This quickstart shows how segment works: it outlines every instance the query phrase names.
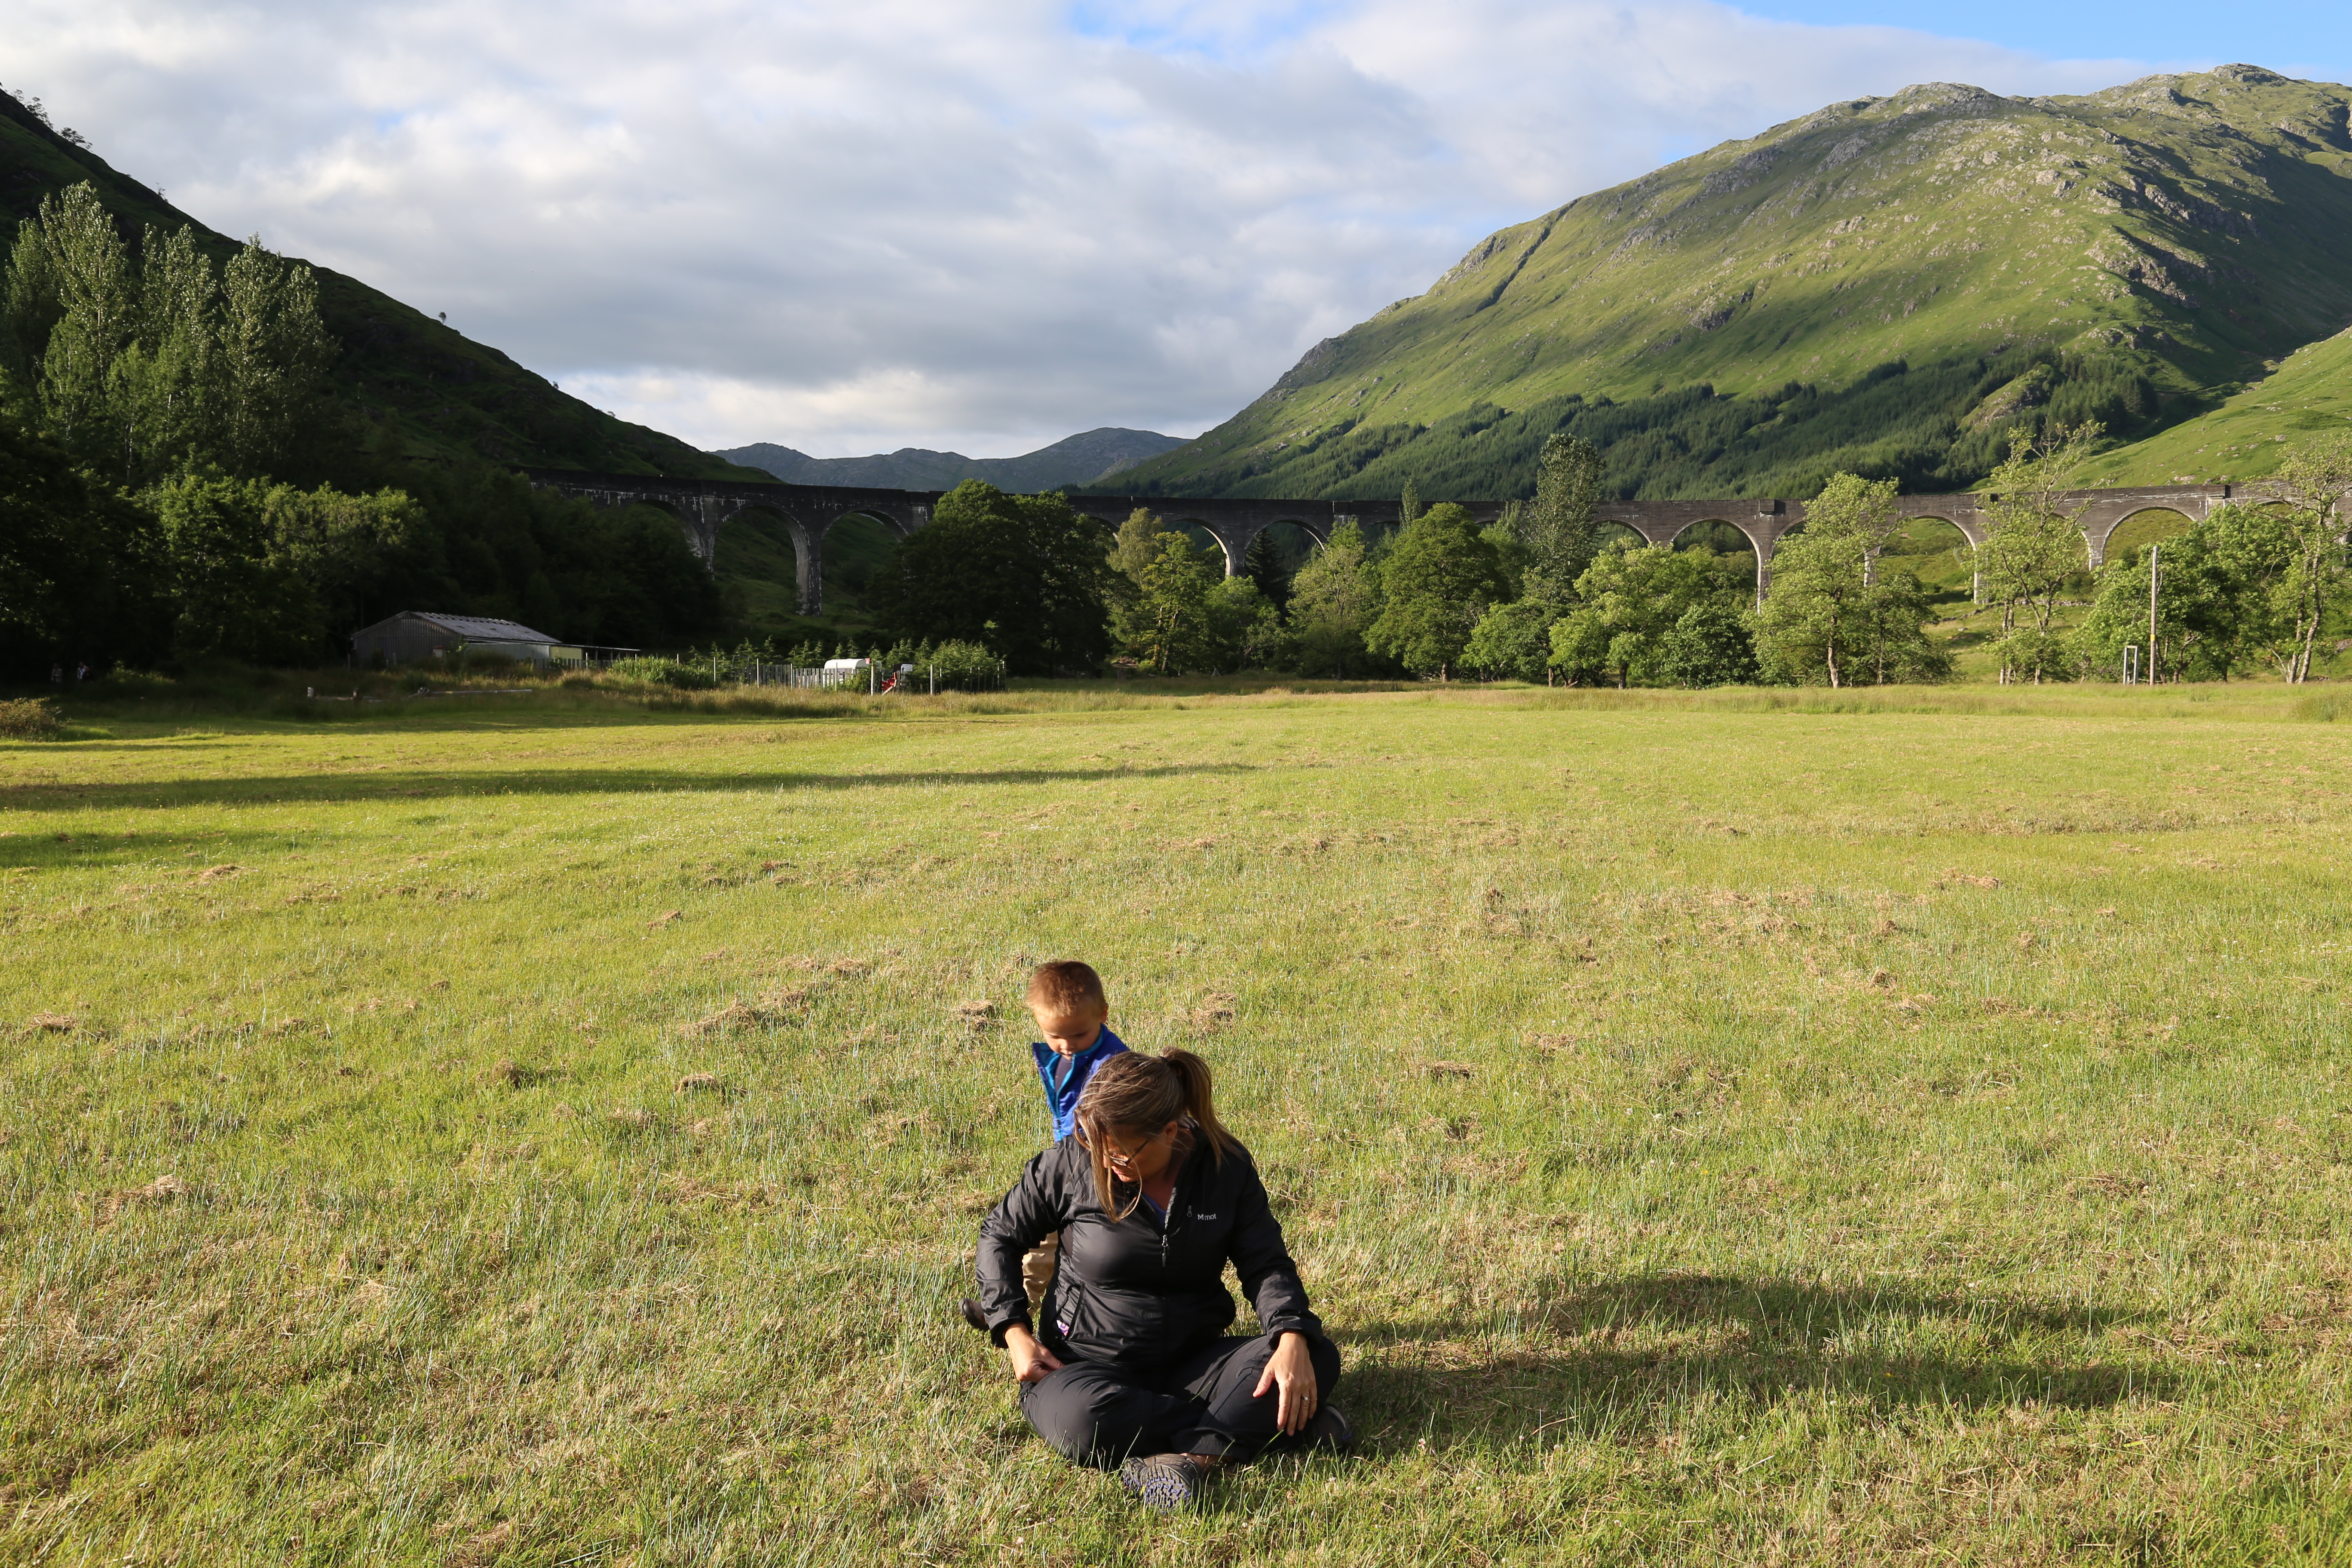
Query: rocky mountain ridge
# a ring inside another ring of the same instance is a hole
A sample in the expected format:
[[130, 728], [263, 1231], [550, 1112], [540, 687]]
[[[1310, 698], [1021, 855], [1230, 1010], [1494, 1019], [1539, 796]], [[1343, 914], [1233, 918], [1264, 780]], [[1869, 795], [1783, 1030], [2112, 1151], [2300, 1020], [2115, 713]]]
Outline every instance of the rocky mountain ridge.
[[[2085, 96], [2012, 100], [1965, 84], [1922, 83], [1884, 99], [1852, 99], [1591, 195], [1487, 237], [1420, 294], [1313, 348], [1254, 404], [1197, 441], [1122, 475], [1120, 486], [1172, 494], [1349, 495], [1485, 482], [1495, 495], [1526, 492], [1528, 465], [1483, 460], [1576, 423], [1610, 426], [1612, 485], [1623, 494], [1790, 493], [1838, 466], [1953, 486], [1980, 475], [2017, 426], [2064, 411], [2141, 437], [2213, 405], [2294, 351], [2352, 322], [2352, 89], [2234, 64], [2204, 73], [2157, 76]], [[1870, 388], [1908, 375], [1902, 397]]]

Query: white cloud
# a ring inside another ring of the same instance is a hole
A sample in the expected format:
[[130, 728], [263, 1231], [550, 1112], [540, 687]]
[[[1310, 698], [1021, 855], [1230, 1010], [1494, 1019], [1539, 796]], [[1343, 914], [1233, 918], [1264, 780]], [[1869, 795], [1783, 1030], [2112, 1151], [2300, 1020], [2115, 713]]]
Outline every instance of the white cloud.
[[213, 223], [360, 276], [612, 408], [709, 447], [770, 438], [824, 456], [914, 444], [1001, 455], [1103, 423], [1192, 433], [1251, 399], [1312, 342], [1423, 287], [1483, 234], [1688, 152], [1849, 97], [1938, 79], [2015, 92], [2090, 89], [2137, 73], [2131, 62], [2061, 62], [1891, 28], [1827, 28], [1759, 20], [1706, 0], [1611, 5], [1575, 0], [1332, 0], [1324, 4], [1047, 4], [1041, 0], [22, 0], [11, 8], [9, 73], [121, 166]]

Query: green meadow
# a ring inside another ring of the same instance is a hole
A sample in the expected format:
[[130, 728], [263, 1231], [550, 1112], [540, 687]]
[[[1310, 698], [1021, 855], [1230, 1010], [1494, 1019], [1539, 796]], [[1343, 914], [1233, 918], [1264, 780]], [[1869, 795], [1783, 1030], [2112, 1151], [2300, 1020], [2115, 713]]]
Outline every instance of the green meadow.
[[[84, 740], [0, 745], [0, 1563], [48, 1564], [387, 1563], [2341, 1563], [2351, 1551], [2352, 1084], [2346, 1082], [2352, 704], [2271, 687], [1832, 692], [1084, 691], [661, 710], [560, 692], [405, 707], [71, 713]], [[1029, 1436], [1002, 1359], [957, 1319], [977, 1222], [1046, 1132], [1018, 996], [1029, 964], [1056, 955], [1096, 963], [1129, 1042], [1205, 1053], [1228, 1121], [1255, 1151], [1348, 1369], [1338, 1396], [1364, 1438], [1352, 1458], [1278, 1459], [1225, 1479], [1199, 1514], [1155, 1518]]]

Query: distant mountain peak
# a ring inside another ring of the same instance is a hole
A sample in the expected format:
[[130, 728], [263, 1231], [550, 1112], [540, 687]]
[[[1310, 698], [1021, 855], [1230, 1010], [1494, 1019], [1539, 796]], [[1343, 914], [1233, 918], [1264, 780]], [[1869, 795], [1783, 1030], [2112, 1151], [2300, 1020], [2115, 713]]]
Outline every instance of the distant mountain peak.
[[1010, 458], [971, 458], [961, 454], [907, 447], [891, 453], [856, 458], [821, 459], [774, 443], [759, 443], [716, 454], [731, 461], [766, 471], [789, 483], [828, 484], [865, 488], [944, 490], [967, 479], [979, 479], [1010, 491], [1028, 493], [1094, 482], [1186, 444], [1183, 439], [1153, 432], [1113, 427], [1102, 427], [1066, 437], [1031, 452]]

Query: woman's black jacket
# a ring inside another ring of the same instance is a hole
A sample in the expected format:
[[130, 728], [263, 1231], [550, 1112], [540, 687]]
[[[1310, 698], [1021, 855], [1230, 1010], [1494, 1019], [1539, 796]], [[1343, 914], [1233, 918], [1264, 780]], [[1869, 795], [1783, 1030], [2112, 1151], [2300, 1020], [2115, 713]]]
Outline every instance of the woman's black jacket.
[[[1228, 1146], [1221, 1163], [1202, 1139], [1180, 1168], [1164, 1230], [1149, 1205], [1139, 1201], [1124, 1220], [1113, 1219], [1098, 1203], [1089, 1152], [1071, 1138], [1033, 1158], [1022, 1179], [982, 1223], [978, 1256], [981, 1299], [993, 1341], [1002, 1345], [1006, 1328], [1031, 1319], [1021, 1271], [1022, 1256], [1053, 1232], [1062, 1233], [1056, 1277], [1043, 1303], [1044, 1322], [1032, 1330], [1057, 1358], [1114, 1362], [1142, 1369], [1178, 1361], [1223, 1333], [1237, 1311], [1221, 1279], [1230, 1258], [1266, 1335], [1297, 1330], [1321, 1338], [1323, 1328], [1312, 1310], [1253, 1162], [1239, 1145]], [[1137, 1195], [1134, 1185], [1119, 1183], [1116, 1194], [1121, 1207]]]

